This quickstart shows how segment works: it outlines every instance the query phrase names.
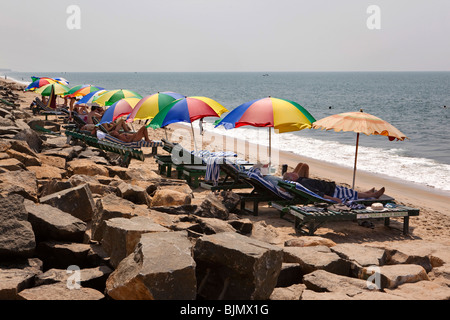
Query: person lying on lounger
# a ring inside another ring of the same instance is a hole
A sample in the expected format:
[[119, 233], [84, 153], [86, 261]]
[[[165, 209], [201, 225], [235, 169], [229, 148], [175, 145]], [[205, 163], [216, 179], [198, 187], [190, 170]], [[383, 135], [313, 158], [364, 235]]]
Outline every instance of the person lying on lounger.
[[128, 132], [119, 132], [119, 127], [117, 127], [113, 130], [109, 132], [110, 135], [119, 139], [123, 141], [124, 142], [137, 142], [143, 139], [147, 142], [153, 142], [149, 138], [147, 127], [143, 126], [136, 133]]
[[[332, 200], [341, 204], [344, 199], [349, 200], [353, 200], [369, 198], [375, 198], [377, 199], [386, 192], [384, 187], [379, 190], [372, 189], [367, 191], [361, 192], [342, 186], [336, 185], [336, 183], [329, 181], [309, 178], [309, 166], [304, 163], [299, 163], [293, 172], [287, 172], [283, 175], [283, 179], [300, 183], [302, 185], [306, 188], [326, 199]], [[282, 180], [279, 178], [274, 176], [270, 177], [266, 176], [265, 178], [273, 182], [273, 180]], [[278, 182], [275, 182], [276, 185]]]

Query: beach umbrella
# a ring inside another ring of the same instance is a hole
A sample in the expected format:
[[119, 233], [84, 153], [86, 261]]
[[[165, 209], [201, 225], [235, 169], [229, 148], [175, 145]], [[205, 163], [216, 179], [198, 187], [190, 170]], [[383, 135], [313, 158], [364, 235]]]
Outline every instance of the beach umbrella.
[[133, 110], [134, 107], [138, 104], [141, 99], [137, 98], [126, 98], [120, 100], [116, 102], [112, 105], [108, 107], [101, 119], [100, 124], [106, 123], [110, 123], [123, 116], [129, 115]]
[[[96, 86], [90, 85], [85, 85], [87, 86], [83, 86], [79, 89], [73, 92], [68, 96], [70, 97], [85, 96], [90, 93], [95, 92], [102, 90], [104, 90], [104, 88]], [[72, 91], [71, 89], [70, 91]]]
[[227, 130], [243, 126], [264, 127], [269, 127], [269, 161], [271, 164], [271, 128], [277, 129], [279, 133], [298, 131], [308, 128], [310, 128], [315, 119], [306, 109], [297, 103], [289, 100], [271, 97], [268, 97], [260, 99], [252, 100], [237, 107], [221, 120], [217, 123], [215, 127], [222, 125]]
[[74, 104], [82, 104], [91, 105], [95, 104], [93, 101], [95, 98], [102, 94], [107, 92], [107, 90], [101, 90], [93, 92], [92, 92], [86, 95]]
[[66, 86], [59, 83], [54, 83], [52, 84], [48, 84], [35, 90], [35, 92], [42, 95], [43, 96], [50, 96], [53, 88], [55, 96], [56, 95], [65, 95], [70, 89], [70, 88]]
[[152, 119], [165, 107], [174, 101], [180, 99], [184, 98], [185, 96], [178, 93], [170, 92], [158, 92], [158, 93], [144, 97], [134, 108], [128, 117], [126, 122], [131, 122], [137, 120], [145, 120]]
[[174, 101], [162, 109], [153, 119], [147, 127], [151, 127], [155, 129], [165, 127], [171, 123], [182, 122], [190, 123], [194, 140], [195, 149], [197, 149], [192, 122], [196, 120], [200, 120], [206, 117], [219, 117], [228, 110], [216, 101], [207, 97], [193, 96], [195, 97], [186, 97]]
[[48, 84], [57, 83], [57, 81], [53, 79], [48, 78], [44, 78], [42, 79], [37, 79], [33, 81], [30, 85], [29, 84], [25, 90], [26, 91], [33, 91]]
[[142, 99], [142, 96], [132, 91], [128, 90], [124, 90], [120, 89], [121, 90], [110, 90], [97, 97], [93, 99], [93, 101], [101, 106], [109, 106], [122, 99], [127, 98], [136, 97]]
[[313, 123], [313, 129], [332, 130], [336, 132], [357, 132], [356, 142], [356, 146], [352, 188], [354, 189], [355, 185], [355, 181], [357, 161], [360, 134], [386, 136], [390, 141], [397, 140], [402, 141], [409, 138], [391, 124], [373, 115], [366, 113], [361, 108], [360, 112], [350, 112], [333, 115], [319, 120]]

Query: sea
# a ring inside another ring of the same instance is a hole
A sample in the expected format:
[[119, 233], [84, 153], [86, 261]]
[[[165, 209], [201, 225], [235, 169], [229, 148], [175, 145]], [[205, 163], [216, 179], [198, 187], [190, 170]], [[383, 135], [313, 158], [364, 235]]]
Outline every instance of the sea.
[[[31, 76], [63, 77], [70, 82], [69, 87], [81, 84], [97, 85], [109, 89], [128, 89], [145, 96], [159, 92], [170, 91], [189, 96], [204, 96], [215, 100], [230, 111], [245, 102], [270, 96], [295, 101], [307, 109], [316, 120], [335, 114], [362, 110], [389, 122], [409, 138], [403, 141], [389, 141], [387, 137], [360, 135], [357, 170], [381, 175], [450, 194], [450, 72], [232, 72], [147, 73], [143, 72], [115, 73], [77, 72], [42, 72], [38, 73], [18, 72], [2, 72], [8, 77], [23, 83], [31, 83]], [[307, 129], [277, 135], [273, 148], [351, 168], [354, 164], [356, 136], [353, 132], [340, 132]], [[243, 127], [229, 130], [214, 127], [215, 118], [205, 118], [204, 129], [268, 146], [267, 128]]]

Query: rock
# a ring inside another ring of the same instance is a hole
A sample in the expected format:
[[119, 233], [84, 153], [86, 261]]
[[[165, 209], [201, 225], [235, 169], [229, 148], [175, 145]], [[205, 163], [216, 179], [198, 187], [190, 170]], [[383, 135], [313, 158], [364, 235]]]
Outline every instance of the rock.
[[46, 150], [41, 152], [41, 154], [48, 156], [63, 157], [66, 161], [70, 161], [78, 155], [78, 153], [82, 151], [82, 147], [78, 146], [74, 146], [72, 147], [52, 148], [53, 149]]
[[67, 169], [70, 174], [71, 175], [78, 174], [82, 174], [92, 176], [98, 175], [109, 176], [109, 172], [107, 168], [105, 166], [97, 164], [94, 162], [87, 159], [76, 159], [71, 161], [66, 165], [68, 165]]
[[385, 289], [386, 293], [403, 298], [410, 300], [450, 300], [450, 287], [441, 285], [428, 281], [421, 281], [414, 283], [406, 283], [399, 286], [394, 290], [392, 289]]
[[158, 206], [167, 207], [174, 206], [189, 205], [191, 202], [191, 197], [187, 194], [175, 191], [165, 190], [157, 190], [155, 193], [151, 202], [151, 207], [160, 207]]
[[341, 258], [350, 262], [352, 274], [354, 277], [363, 278], [360, 274], [362, 268], [370, 266], [381, 266], [385, 264], [386, 260], [386, 253], [384, 249], [363, 246], [358, 244], [347, 243], [343, 244], [338, 244], [332, 247], [331, 251], [337, 254]]
[[129, 219], [123, 218], [115, 218], [104, 221], [106, 225], [104, 229], [105, 230], [102, 239], [102, 245], [105, 250], [111, 257], [111, 265], [116, 268], [119, 265], [120, 261], [133, 252], [140, 239], [142, 234], [154, 232], [167, 232], [170, 230], [154, 223], [152, 219], [147, 217], [134, 217]]
[[174, 215], [187, 215], [194, 214], [198, 208], [197, 205], [182, 205], [180, 206], [167, 206], [169, 207], [164, 206], [152, 207], [152, 210]]
[[94, 267], [91, 260], [88, 258], [91, 252], [91, 246], [88, 244], [54, 241], [50, 240], [48, 241], [40, 242], [37, 247], [37, 252], [38, 256], [44, 263], [44, 268], [45, 270], [53, 268], [66, 269], [71, 265], [75, 265], [81, 268], [85, 268]]
[[26, 201], [25, 204], [28, 214], [28, 220], [32, 225], [37, 241], [48, 240], [67, 241], [82, 242], [84, 234], [86, 230], [86, 223], [69, 214], [49, 205], [41, 204], [35, 204], [30, 201]]
[[[99, 267], [82, 269], [78, 270], [80, 271], [79, 283], [82, 287], [95, 289], [101, 292], [103, 292], [105, 288], [106, 281], [109, 276], [113, 271], [112, 269], [105, 265]], [[35, 280], [35, 286], [38, 286], [52, 284], [60, 282], [66, 284], [70, 277], [72, 277], [73, 273], [69, 273], [67, 269], [51, 269], [43, 273], [38, 275]]]
[[117, 186], [119, 196], [136, 204], [144, 204], [148, 206], [150, 206], [152, 200], [151, 199], [147, 193], [146, 190], [141, 187], [126, 183], [127, 182], [120, 182]]
[[14, 158], [10, 158], [6, 159], [1, 159], [0, 162], [0, 168], [2, 168], [9, 171], [17, 171], [25, 169], [25, 165], [21, 162], [18, 160]]
[[9, 172], [0, 173], [0, 193], [6, 196], [12, 194], [18, 194], [22, 196], [26, 199], [37, 202], [38, 190], [35, 173], [28, 171], [21, 170], [19, 171]]
[[48, 156], [40, 154], [38, 154], [38, 157], [42, 165], [46, 165], [55, 167], [59, 169], [65, 169], [66, 165], [66, 161], [64, 158], [52, 156]]
[[34, 172], [36, 176], [37, 179], [62, 179], [66, 172], [65, 170], [55, 167], [47, 165], [44, 165], [40, 166], [31, 166], [27, 167], [28, 170]]
[[284, 254], [283, 258], [283, 262], [290, 263], [299, 263], [302, 270], [302, 274], [307, 274], [317, 270], [323, 270], [340, 275], [349, 275], [350, 267], [350, 263], [340, 258], [337, 254], [332, 252], [327, 246], [316, 246], [314, 247], [284, 247], [283, 250]]
[[73, 187], [78, 186], [86, 183], [91, 191], [91, 193], [101, 195], [103, 196], [109, 194], [114, 194], [118, 195], [119, 193], [118, 188], [110, 185], [107, 185], [103, 184], [95, 177], [99, 177], [97, 176], [93, 177], [95, 176], [81, 175], [77, 174], [72, 176], [68, 179], [68, 181]]
[[253, 223], [252, 231], [251, 236], [252, 238], [271, 244], [276, 245], [280, 245], [283, 243], [280, 239], [280, 235], [275, 227], [272, 226], [267, 224], [263, 219], [262, 221], [258, 221]]
[[386, 288], [393, 289], [404, 283], [412, 283], [429, 279], [425, 270], [422, 266], [416, 265], [386, 265], [380, 267], [375, 270], [366, 268], [363, 268], [361, 274], [362, 278], [366, 279], [373, 275], [374, 275], [376, 271], [379, 276], [379, 282], [382, 289]]
[[306, 289], [306, 286], [302, 284], [295, 284], [293, 285], [288, 287], [282, 288], [275, 288], [271, 295], [269, 299], [272, 300], [300, 300], [304, 290]]
[[238, 232], [242, 234], [247, 235], [251, 234], [253, 229], [253, 224], [251, 221], [251, 220], [244, 218], [246, 219], [242, 219], [230, 220], [227, 222]]
[[217, 300], [215, 299], [245, 300], [249, 299], [260, 300], [268, 299], [276, 285], [282, 262], [282, 250], [275, 246], [232, 232], [224, 232], [212, 235], [204, 236], [197, 240], [194, 250], [194, 258], [197, 264], [196, 272], [199, 286], [198, 295], [206, 299]]
[[337, 244], [333, 241], [329, 239], [317, 236], [303, 236], [300, 238], [298, 238], [287, 240], [284, 245], [287, 247], [300, 247], [319, 246], [323, 246], [332, 247], [336, 245]]
[[237, 208], [240, 203], [240, 196], [237, 194], [233, 192], [228, 190], [225, 190], [220, 192], [220, 199], [223, 204], [228, 211], [232, 212]]
[[236, 230], [227, 222], [220, 219], [213, 218], [209, 218], [193, 216], [189, 216], [184, 219], [180, 219], [180, 221], [189, 221], [195, 223], [191, 228], [187, 228], [198, 233], [207, 235], [219, 233], [224, 232], [236, 232]]
[[75, 187], [51, 194], [40, 199], [40, 203], [44, 204], [48, 204], [61, 210], [66, 212], [83, 221], [88, 221], [92, 219], [95, 209], [95, 204], [93, 199], [92, 194], [87, 185], [79, 185], [81, 186]]
[[194, 300], [196, 297], [197, 287], [197, 283], [195, 275], [195, 266], [196, 264], [191, 255], [192, 245], [187, 236], [186, 232], [176, 232], [148, 233], [142, 235], [135, 251], [123, 260], [107, 280], [105, 293], [115, 300]]
[[353, 296], [369, 290], [367, 281], [360, 279], [352, 278], [331, 273], [324, 270], [317, 270], [313, 272], [303, 276], [303, 282], [309, 290], [320, 292], [325, 292], [340, 293], [344, 294], [348, 296]]
[[32, 156], [25, 153], [22, 153], [12, 149], [10, 149], [5, 152], [10, 156], [10, 157], [18, 160], [23, 163], [26, 167], [33, 166], [41, 166], [41, 163], [37, 156]]
[[212, 218], [216, 218], [224, 220], [227, 220], [229, 216], [229, 212], [226, 207], [222, 204], [221, 200], [212, 193], [209, 193], [204, 199], [200, 205], [195, 213], [195, 215]]
[[24, 203], [24, 197], [14, 194], [5, 198], [0, 195], [0, 257], [13, 257], [17, 256], [22, 257], [27, 257], [33, 254], [36, 244], [34, 235], [31, 224], [27, 221], [28, 215]]
[[127, 173], [131, 171], [130, 170], [129, 168], [126, 168], [118, 166], [108, 166], [107, 169], [109, 172], [109, 176], [112, 177], [118, 177], [119, 179], [127, 181], [127, 180], [131, 180], [133, 178]]
[[14, 136], [15, 141], [16, 140], [20, 140], [25, 141], [28, 145], [34, 152], [38, 153], [42, 150], [41, 149], [43, 142], [42, 140], [36, 132], [30, 128], [24, 130], [22, 130]]
[[277, 281], [276, 287], [288, 287], [295, 284], [301, 283], [302, 277], [303, 276], [302, 269], [299, 263], [282, 263], [282, 267]]
[[66, 283], [57, 282], [57, 283], [48, 285], [44, 285], [21, 291], [18, 295], [21, 300], [86, 300], [100, 300], [104, 299], [104, 295], [100, 292], [94, 289], [89, 288], [69, 289]]
[[109, 194], [97, 201], [96, 206], [95, 214], [92, 220], [92, 238], [97, 241], [101, 241], [104, 231], [104, 226], [103, 222], [110, 219], [115, 218], [130, 218], [138, 216], [148, 216], [149, 210], [140, 206], [136, 205], [129, 201], [112, 194]]
[[0, 300], [18, 300], [18, 293], [24, 289], [32, 287], [34, 282], [34, 278], [38, 275], [42, 273], [42, 262], [38, 259], [29, 259], [21, 263], [14, 262], [10, 262], [6, 265], [0, 265]]
[[70, 182], [66, 181], [62, 181], [59, 179], [52, 179], [50, 180], [41, 180], [40, 183], [39, 190], [40, 196], [41, 198], [52, 194], [55, 193], [74, 187]]

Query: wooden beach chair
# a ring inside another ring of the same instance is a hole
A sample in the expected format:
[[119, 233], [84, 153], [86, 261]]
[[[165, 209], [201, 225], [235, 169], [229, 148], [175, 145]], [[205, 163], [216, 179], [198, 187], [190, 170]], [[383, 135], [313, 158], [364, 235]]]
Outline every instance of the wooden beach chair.
[[142, 161], [146, 160], [142, 150], [143, 147], [148, 147], [152, 148], [153, 152], [155, 153], [156, 148], [162, 145], [160, 141], [149, 143], [144, 141], [125, 143], [114, 137], [106, 135], [105, 139], [100, 140], [96, 137], [89, 134], [86, 134], [71, 130], [66, 130], [65, 133], [68, 139], [68, 144], [73, 139], [77, 139], [82, 141], [91, 146], [108, 152], [112, 152], [121, 155], [121, 165], [128, 168], [131, 159], [136, 159]]
[[[394, 198], [384, 195], [378, 199], [371, 198], [352, 201], [355, 209], [341, 205], [340, 206], [334, 201], [322, 197], [309, 190], [298, 183], [292, 182], [280, 181], [277, 185], [294, 196], [297, 203], [293, 204], [285, 201], [273, 201], [270, 205], [280, 211], [280, 218], [287, 218], [289, 214], [293, 219], [295, 229], [309, 235], [313, 235], [315, 231], [325, 223], [335, 221], [349, 221], [373, 219], [384, 219], [384, 225], [389, 226], [391, 217], [403, 217], [403, 234], [409, 234], [409, 217], [419, 215], [419, 210], [414, 208], [394, 204]], [[381, 210], [373, 210], [365, 205], [369, 206], [376, 202], [386, 204], [392, 204], [388, 207]]]
[[[55, 108], [52, 108], [42, 102], [42, 100], [37, 97], [34, 99], [35, 104], [33, 109], [32, 107], [32, 111], [34, 115], [38, 115], [37, 114], [45, 116], [45, 120], [48, 120], [48, 116], [52, 115], [56, 116], [60, 116], [65, 114]], [[51, 101], [49, 101], [50, 105]]]
[[[269, 204], [273, 202], [294, 203], [297, 201], [294, 196], [280, 188], [264, 178], [259, 171], [241, 171], [239, 174], [241, 179], [247, 183], [254, 189], [249, 193], [237, 193], [240, 197], [241, 203], [240, 208], [242, 212], [248, 213], [257, 216], [259, 209], [259, 204], [267, 202]], [[249, 210], [245, 205], [249, 202], [253, 203], [253, 209]]]

